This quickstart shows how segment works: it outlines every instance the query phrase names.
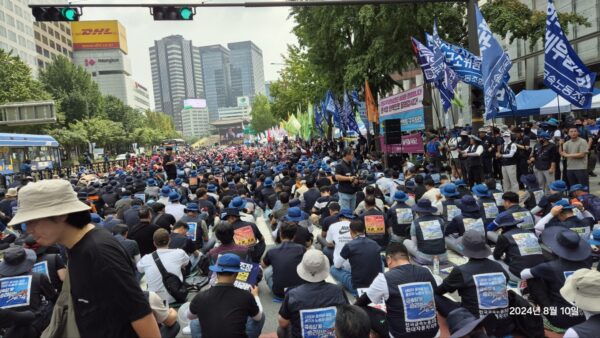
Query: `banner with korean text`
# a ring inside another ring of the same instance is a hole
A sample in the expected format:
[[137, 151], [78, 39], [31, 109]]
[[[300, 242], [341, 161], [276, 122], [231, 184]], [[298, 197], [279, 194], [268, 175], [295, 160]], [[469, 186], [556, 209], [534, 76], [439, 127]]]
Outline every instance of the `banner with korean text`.
[[385, 137], [381, 136], [380, 141], [381, 148], [384, 153], [424, 153], [424, 145], [422, 137], [420, 134], [411, 134], [402, 136], [402, 144], [391, 144], [389, 145], [385, 144]]

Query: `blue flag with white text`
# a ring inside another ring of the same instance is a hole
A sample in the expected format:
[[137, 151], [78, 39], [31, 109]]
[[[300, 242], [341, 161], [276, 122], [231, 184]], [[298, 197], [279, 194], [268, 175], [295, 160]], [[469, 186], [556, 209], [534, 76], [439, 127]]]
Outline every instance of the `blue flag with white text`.
[[482, 70], [483, 90], [485, 106], [485, 118], [490, 119], [496, 116], [498, 109], [498, 101], [497, 97], [498, 91], [503, 84], [505, 76], [511, 68], [512, 63], [507, 53], [502, 48], [491, 32], [477, 5], [475, 5], [476, 20], [478, 31], [478, 39], [482, 62], [481, 68]]
[[433, 34], [430, 39], [428, 35], [428, 42], [431, 42], [430, 47], [434, 56], [434, 64], [438, 59], [442, 60], [442, 71], [439, 75], [435, 84], [439, 91], [442, 102], [444, 112], [448, 111], [451, 107], [452, 103], [451, 102], [454, 98], [454, 90], [459, 80], [454, 70], [446, 65], [444, 53], [442, 52], [441, 47], [442, 42], [438, 35], [437, 26], [437, 20], [434, 19]]
[[552, 0], [548, 0], [548, 4], [546, 25], [545, 46], [544, 84], [575, 106], [582, 108], [589, 107], [592, 97], [592, 92], [596, 76], [596, 73], [588, 70], [571, 46], [560, 25], [555, 7]]
[[413, 37], [411, 37], [414, 52], [417, 57], [418, 62], [422, 70], [425, 82], [429, 83], [433, 83], [437, 79], [437, 75], [432, 68], [431, 64], [432, 65], [434, 57], [432, 51], [424, 45], [419, 41]]

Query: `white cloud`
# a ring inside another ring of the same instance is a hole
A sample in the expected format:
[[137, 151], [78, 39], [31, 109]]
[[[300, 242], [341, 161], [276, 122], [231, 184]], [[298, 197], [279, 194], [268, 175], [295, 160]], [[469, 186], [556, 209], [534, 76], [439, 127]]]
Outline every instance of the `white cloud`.
[[[147, 8], [84, 8], [81, 20], [118, 20], [126, 27], [129, 53], [132, 63], [133, 77], [152, 91], [152, 81], [148, 48], [154, 44], [154, 40], [158, 40], [168, 35], [179, 34], [185, 38], [193, 41], [193, 45], [198, 46], [217, 44], [225, 45], [230, 42], [251, 40], [262, 49], [266, 81], [277, 79], [281, 66], [269, 64], [282, 62], [281, 54], [285, 54], [287, 44], [294, 44], [297, 40], [291, 31], [294, 24], [292, 19], [288, 19], [289, 9], [284, 7], [268, 8], [197, 8], [197, 13], [192, 22], [172, 21], [154, 21]], [[96, 0], [88, 1], [73, 1], [74, 6], [78, 3], [108, 3], [108, 1]], [[130, 2], [156, 3], [159, 1], [149, 1], [131, 0]], [[168, 3], [175, 3], [178, 1], [168, 1]], [[179, 2], [186, 3], [185, 0]], [[215, 2], [221, 0], [205, 2]]]

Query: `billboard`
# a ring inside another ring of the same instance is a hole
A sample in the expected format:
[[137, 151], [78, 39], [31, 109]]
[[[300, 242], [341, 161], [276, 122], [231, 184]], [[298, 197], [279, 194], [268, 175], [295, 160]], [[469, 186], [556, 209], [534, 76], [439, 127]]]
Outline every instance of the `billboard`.
[[380, 116], [385, 116], [404, 112], [421, 108], [423, 108], [423, 103], [422, 105], [424, 91], [422, 85], [417, 87], [379, 100], [379, 110]]
[[126, 32], [125, 28], [116, 20], [102, 20], [100, 21], [80, 21], [71, 23], [73, 46], [74, 50], [105, 49], [121, 49], [124, 53], [128, 53], [127, 45]]
[[201, 108], [205, 108], [207, 107], [206, 100], [204, 99], [185, 99], [184, 102], [183, 107], [184, 105], [184, 109]]
[[240, 122], [235, 122], [229, 123], [225, 125], [221, 125], [217, 126], [218, 132], [219, 134], [220, 144], [223, 145], [242, 144], [244, 139], [243, 129], [243, 124], [240, 120]]

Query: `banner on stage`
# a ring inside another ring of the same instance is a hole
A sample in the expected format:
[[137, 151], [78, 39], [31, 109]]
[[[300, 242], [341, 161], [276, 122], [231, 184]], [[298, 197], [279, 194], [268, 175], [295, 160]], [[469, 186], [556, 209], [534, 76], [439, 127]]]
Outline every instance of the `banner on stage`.
[[381, 147], [385, 153], [424, 153], [424, 147], [422, 138], [420, 134], [402, 135], [402, 144], [395, 144], [385, 145], [385, 137], [380, 137], [380, 141]]
[[422, 86], [419, 86], [412, 89], [387, 97], [379, 100], [379, 109], [380, 117], [401, 113], [420, 108], [422, 108], [423, 95], [424, 91]]
[[381, 134], [386, 133], [385, 128], [384, 121], [394, 119], [401, 119], [400, 124], [401, 122], [400, 128], [402, 132], [421, 131], [425, 129], [425, 121], [424, 112], [422, 108], [417, 109], [392, 115], [383, 116], [380, 120], [380, 130]]

